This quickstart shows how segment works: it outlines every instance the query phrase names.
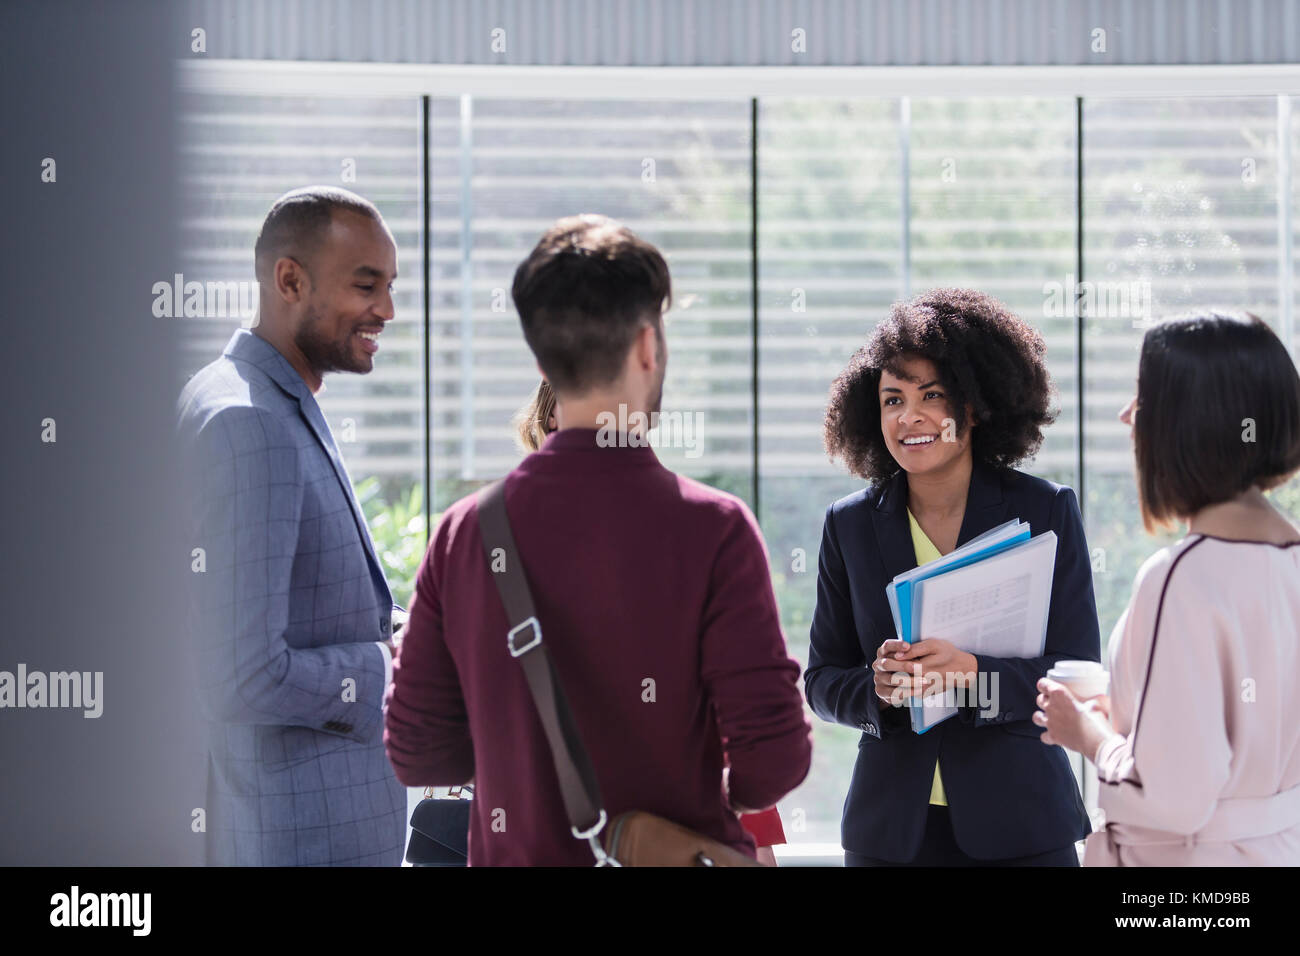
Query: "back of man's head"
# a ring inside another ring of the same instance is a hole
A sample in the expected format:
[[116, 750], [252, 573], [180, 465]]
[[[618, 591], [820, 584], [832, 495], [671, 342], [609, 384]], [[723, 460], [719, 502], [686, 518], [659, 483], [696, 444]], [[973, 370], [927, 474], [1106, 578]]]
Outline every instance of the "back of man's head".
[[671, 303], [671, 282], [666, 261], [656, 248], [616, 221], [593, 213], [563, 218], [547, 231], [515, 273], [511, 294], [521, 319], [524, 336], [547, 380], [558, 394], [578, 396], [617, 381], [639, 327], [648, 322], [659, 332], [663, 313]]
[[275, 201], [264, 220], [255, 245], [255, 274], [259, 284], [266, 285], [272, 281], [274, 264], [281, 257], [292, 257], [311, 273], [310, 259], [323, 241], [336, 212], [349, 211], [383, 222], [378, 209], [368, 200], [346, 189], [324, 185], [313, 185], [289, 191]]

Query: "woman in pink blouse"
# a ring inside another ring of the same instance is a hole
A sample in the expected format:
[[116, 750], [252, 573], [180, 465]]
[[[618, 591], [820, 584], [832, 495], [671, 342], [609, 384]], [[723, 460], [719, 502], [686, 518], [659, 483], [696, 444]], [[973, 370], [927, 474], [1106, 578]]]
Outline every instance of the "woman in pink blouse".
[[1300, 375], [1280, 340], [1259, 318], [1210, 314], [1167, 321], [1149, 330], [1142, 345], [1136, 396], [1119, 415], [1134, 439], [1140, 505], [1145, 529], [1186, 520], [1188, 536], [1148, 558], [1138, 574], [1131, 600], [1109, 640], [1110, 694], [1082, 702], [1056, 681], [1042, 679], [1035, 722], [1046, 728], [1041, 741], [1081, 752], [1096, 763], [1106, 827], [1088, 837], [1085, 865], [1300, 865], [1300, 529], [1262, 495], [1300, 470]]

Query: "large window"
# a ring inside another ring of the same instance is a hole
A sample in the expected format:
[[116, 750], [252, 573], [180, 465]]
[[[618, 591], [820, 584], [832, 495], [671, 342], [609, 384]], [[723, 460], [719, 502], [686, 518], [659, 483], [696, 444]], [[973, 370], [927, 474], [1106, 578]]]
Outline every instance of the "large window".
[[748, 103], [678, 103], [662, 101], [544, 101], [468, 98], [432, 101], [432, 231], [433, 235], [431, 420], [433, 500], [439, 510], [479, 485], [511, 470], [520, 458], [509, 422], [540, 380], [509, 296], [514, 270], [557, 217], [595, 211], [618, 218], [663, 250], [672, 272], [675, 304], [667, 319], [669, 358], [663, 412], [683, 427], [657, 450], [667, 466], [748, 498], [752, 496], [751, 328], [749, 166], [750, 117]]
[[[1154, 550], [1181, 537], [1181, 532], [1148, 536], [1141, 532], [1129, 430], [1116, 417], [1136, 388], [1137, 358], [1146, 321], [1199, 308], [1249, 309], [1284, 334], [1295, 306], [1281, 295], [1281, 279], [1294, 270], [1279, 249], [1280, 226], [1296, 205], [1278, 194], [1284, 154], [1279, 147], [1279, 111], [1290, 105], [1276, 97], [1262, 97], [1140, 100], [1101, 99], [1084, 102], [1084, 275], [1098, 284], [1092, 307], [1084, 313], [1085, 361], [1087, 529], [1094, 556], [1094, 579], [1104, 636], [1127, 604], [1136, 569]], [[1299, 483], [1273, 493], [1276, 501], [1300, 514]]]
[[[235, 329], [253, 324], [256, 304], [252, 246], [271, 202], [289, 189], [310, 184], [340, 185], [363, 194], [379, 208], [397, 243], [399, 279], [394, 283], [396, 319], [387, 327], [374, 371], [367, 376], [331, 375], [316, 398], [348, 465], [396, 601], [405, 606], [425, 543], [424, 486], [425, 436], [423, 366], [424, 331], [422, 321], [421, 113], [418, 98], [252, 96], [188, 93], [179, 110], [181, 173], [179, 196], [182, 218], [179, 283], [201, 293], [185, 311], [181, 366], [185, 379], [217, 357]], [[232, 308], [230, 296], [209, 291], [221, 287], [235, 293], [239, 305]]]
[[[772, 572], [792, 653], [806, 666], [811, 618], [816, 598], [817, 559], [825, 508], [863, 485], [826, 459], [820, 429], [829, 384], [896, 300], [935, 286], [971, 286], [996, 295], [1044, 334], [1061, 411], [1030, 471], [1072, 485], [1077, 467], [1077, 386], [1074, 320], [1045, 306], [1044, 286], [1066, 282], [1075, 262], [1075, 116], [1073, 100], [969, 99], [765, 100], [758, 118], [760, 315], [759, 319], [760, 519], [772, 557]], [[837, 841], [839, 813], [861, 732], [814, 719], [814, 767], [807, 780], [781, 806], [793, 839], [832, 844]]]
[[[647, 88], [642, 99], [601, 99], [597, 89], [543, 99], [440, 95], [301, 97], [189, 92], [184, 103], [185, 281], [251, 281], [253, 238], [272, 198], [311, 181], [346, 185], [376, 201], [399, 243], [398, 315], [371, 376], [332, 376], [320, 400], [362, 495], [399, 601], [407, 600], [430, 516], [519, 461], [509, 421], [538, 381], [508, 294], [515, 266], [554, 218], [588, 210], [615, 216], [664, 249], [673, 273], [675, 305], [668, 317], [670, 359], [664, 409], [700, 421], [696, 444], [659, 448], [664, 464], [742, 496], [757, 510], [791, 652], [805, 664], [822, 521], [827, 504], [863, 485], [825, 458], [820, 426], [830, 382], [895, 300], [935, 286], [972, 286], [996, 295], [1043, 332], [1060, 415], [1028, 471], [1081, 489], [1104, 641], [1117, 621], [1142, 560], [1173, 537], [1141, 533], [1127, 429], [1114, 417], [1132, 392], [1143, 322], [1167, 313], [1212, 305], [1255, 311], [1300, 346], [1300, 291], [1290, 279], [1300, 259], [1299, 123], [1286, 97], [1159, 99], [1004, 96], [673, 99]], [[860, 734], [815, 720], [815, 763], [807, 782], [780, 804], [791, 843], [838, 844], [839, 818]], [[214, 358], [240, 319], [202, 314], [188, 319], [187, 374]], [[1300, 514], [1300, 482], [1273, 493], [1282, 506]]]

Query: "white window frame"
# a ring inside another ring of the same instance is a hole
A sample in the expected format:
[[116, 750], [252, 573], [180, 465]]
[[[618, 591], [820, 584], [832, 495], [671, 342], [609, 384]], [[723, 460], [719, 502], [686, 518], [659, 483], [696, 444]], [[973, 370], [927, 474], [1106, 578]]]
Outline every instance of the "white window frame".
[[[592, 67], [441, 65], [224, 59], [187, 59], [175, 61], [177, 87], [181, 92], [258, 95], [403, 97], [607, 100], [612, 99], [728, 101], [756, 98], [1055, 98], [1126, 98], [1270, 96], [1300, 96], [1300, 64], [1250, 65], [836, 67]], [[778, 860], [790, 865], [836, 865], [843, 860], [838, 844], [795, 843], [775, 849]], [[1094, 766], [1078, 755], [1071, 755], [1087, 809], [1096, 818], [1098, 785]], [[1290, 205], [1282, 202], [1279, 229], [1280, 257], [1291, 249]], [[1295, 340], [1291, 309], [1281, 309], [1284, 327], [1279, 334], [1290, 347]], [[1291, 269], [1281, 268], [1280, 303], [1291, 303]], [[1289, 137], [1281, 137], [1285, 189], [1290, 189]]]

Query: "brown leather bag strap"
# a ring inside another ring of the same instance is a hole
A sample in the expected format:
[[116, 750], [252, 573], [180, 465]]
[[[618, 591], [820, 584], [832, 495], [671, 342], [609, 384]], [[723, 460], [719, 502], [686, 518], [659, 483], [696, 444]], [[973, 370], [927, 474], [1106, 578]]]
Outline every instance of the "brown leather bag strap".
[[476, 502], [480, 533], [488, 564], [502, 601], [510, 628], [505, 639], [510, 653], [519, 660], [545, 733], [574, 838], [589, 840], [598, 862], [607, 862], [598, 837], [607, 819], [593, 768], [581, 740], [557, 674], [542, 639], [542, 630], [536, 615], [525, 572], [514, 541], [505, 506], [505, 478], [480, 489]]

